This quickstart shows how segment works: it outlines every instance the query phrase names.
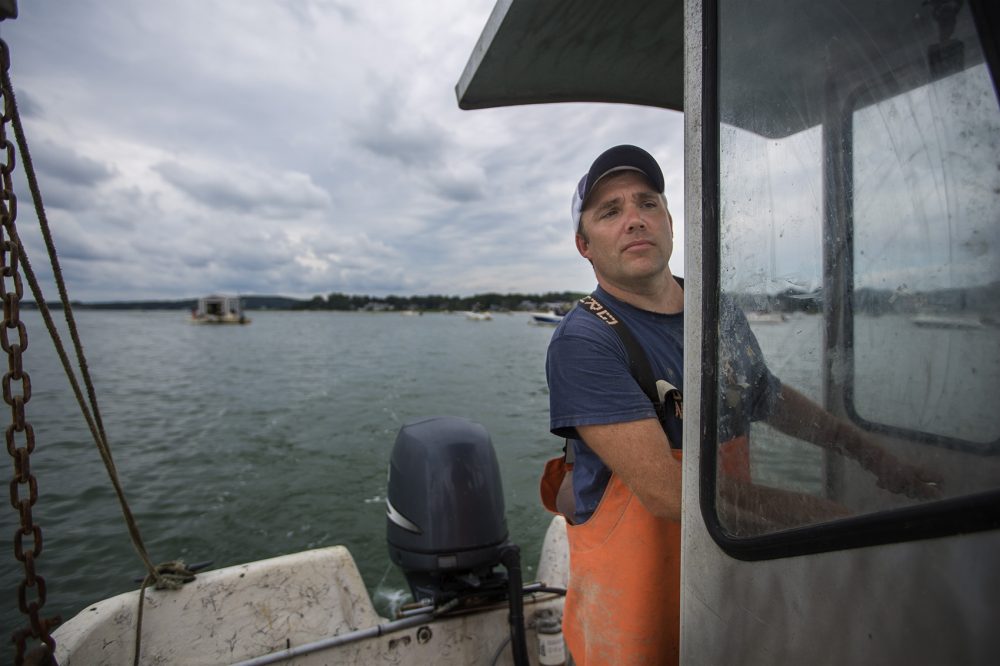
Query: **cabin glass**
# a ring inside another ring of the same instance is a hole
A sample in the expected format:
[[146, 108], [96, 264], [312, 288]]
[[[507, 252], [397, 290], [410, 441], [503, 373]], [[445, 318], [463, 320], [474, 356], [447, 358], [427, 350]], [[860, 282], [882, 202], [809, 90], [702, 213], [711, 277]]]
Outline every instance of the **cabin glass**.
[[[854, 188], [853, 209], [853, 391], [850, 408], [865, 424], [889, 435], [920, 435], [946, 448], [987, 455], [1000, 453], [1000, 427], [995, 398], [1000, 379], [1000, 270], [996, 252], [1000, 239], [1000, 115], [986, 66], [980, 63], [888, 100], [861, 107], [872, 89], [860, 88], [852, 115]], [[884, 367], [899, 369], [887, 376]]]
[[820, 3], [804, 1], [720, 0], [718, 16], [719, 208], [720, 301], [718, 322], [715, 504], [720, 525], [732, 537], [749, 537], [1000, 489], [1000, 263], [1000, 108], [967, 3], [950, 17], [933, 13], [931, 3], [915, 1]]

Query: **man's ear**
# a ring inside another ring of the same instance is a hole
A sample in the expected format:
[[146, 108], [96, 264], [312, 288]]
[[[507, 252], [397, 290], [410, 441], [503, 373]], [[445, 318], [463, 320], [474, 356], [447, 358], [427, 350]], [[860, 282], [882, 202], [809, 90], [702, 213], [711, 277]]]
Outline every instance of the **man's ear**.
[[589, 243], [583, 235], [577, 232], [575, 239], [576, 246], [580, 254], [585, 258], [590, 259], [589, 254]]

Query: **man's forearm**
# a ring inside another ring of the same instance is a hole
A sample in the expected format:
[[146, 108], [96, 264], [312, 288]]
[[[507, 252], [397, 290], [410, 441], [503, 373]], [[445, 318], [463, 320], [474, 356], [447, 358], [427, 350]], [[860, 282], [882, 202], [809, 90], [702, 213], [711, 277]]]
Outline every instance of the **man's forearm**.
[[618, 475], [635, 494], [645, 507], [656, 516], [679, 521], [681, 512], [681, 462], [672, 455], [668, 441], [656, 418], [643, 420], [605, 425], [577, 426], [577, 431], [586, 443], [614, 473]]
[[745, 535], [790, 528], [852, 516], [850, 509], [826, 499], [805, 493], [760, 485], [743, 480], [719, 476], [719, 486], [720, 514], [731, 514], [731, 529], [734, 533]]
[[838, 418], [790, 387], [782, 386], [776, 406], [768, 422], [784, 433], [844, 455], [857, 461], [863, 468], [876, 476], [879, 486], [895, 493], [901, 493], [914, 498], [933, 499], [941, 496], [940, 484], [942, 480], [940, 474], [900, 461], [872, 437], [846, 420]]
[[870, 454], [870, 444], [857, 428], [843, 420], [838, 418], [793, 388], [783, 385], [773, 412], [767, 422], [782, 432], [798, 439], [829, 449], [844, 453], [855, 459], [863, 460], [866, 454]]

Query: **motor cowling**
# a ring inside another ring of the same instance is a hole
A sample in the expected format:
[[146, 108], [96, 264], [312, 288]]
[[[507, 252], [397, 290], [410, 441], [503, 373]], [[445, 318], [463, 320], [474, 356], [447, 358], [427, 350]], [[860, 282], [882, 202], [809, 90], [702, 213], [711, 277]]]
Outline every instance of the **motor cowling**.
[[407, 423], [399, 430], [390, 459], [387, 498], [387, 542], [391, 560], [401, 568], [410, 586], [415, 600], [429, 599], [438, 603], [471, 590], [502, 587], [506, 577], [492, 570], [501, 562], [502, 549], [509, 545], [501, 480], [497, 459], [488, 433], [482, 425], [457, 417], [430, 417]]

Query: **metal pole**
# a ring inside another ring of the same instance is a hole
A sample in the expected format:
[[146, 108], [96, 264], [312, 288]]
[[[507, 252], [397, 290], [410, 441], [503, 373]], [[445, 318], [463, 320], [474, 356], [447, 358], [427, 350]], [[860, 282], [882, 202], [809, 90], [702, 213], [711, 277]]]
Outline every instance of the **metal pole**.
[[355, 631], [280, 651], [234, 664], [233, 666], [261, 666], [274, 663], [326, 649], [379, 636], [432, 621], [435, 616], [431, 611], [423, 614], [389, 622], [366, 629]]

